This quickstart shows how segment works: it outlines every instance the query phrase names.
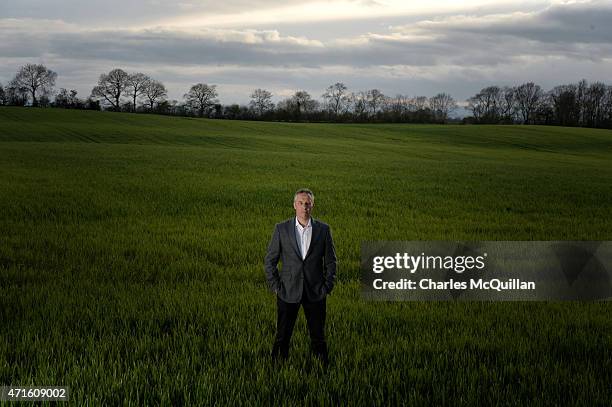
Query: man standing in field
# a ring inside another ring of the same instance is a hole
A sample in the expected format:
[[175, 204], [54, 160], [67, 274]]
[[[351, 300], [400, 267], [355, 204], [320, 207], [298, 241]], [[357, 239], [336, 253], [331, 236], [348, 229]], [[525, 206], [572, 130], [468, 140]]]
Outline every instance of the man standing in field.
[[[290, 340], [300, 306], [303, 306], [311, 341], [311, 350], [326, 366], [328, 362], [328, 354], [324, 331], [326, 314], [326, 297], [333, 289], [336, 271], [336, 255], [331, 232], [328, 225], [311, 217], [311, 213], [314, 206], [314, 195], [310, 189], [300, 189], [295, 193], [293, 206], [295, 210], [295, 217], [276, 225], [265, 258], [265, 273], [269, 287], [277, 296], [277, 332], [272, 351], [272, 358], [276, 361], [279, 357], [285, 360], [288, 356]], [[278, 266], [279, 260], [283, 263], [279, 273]]]

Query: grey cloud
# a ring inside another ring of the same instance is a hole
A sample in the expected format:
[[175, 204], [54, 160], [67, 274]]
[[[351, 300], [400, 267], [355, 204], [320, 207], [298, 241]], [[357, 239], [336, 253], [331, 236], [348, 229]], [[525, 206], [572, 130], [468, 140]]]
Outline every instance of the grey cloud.
[[612, 4], [599, 2], [597, 3], [579, 3], [553, 6], [539, 14], [525, 31], [523, 35], [534, 40], [550, 42], [562, 42], [608, 43], [612, 41]]
[[304, 39], [280, 36], [273, 32], [247, 31], [242, 32], [210, 31], [203, 33], [193, 33], [162, 31], [98, 31], [31, 33], [27, 29], [8, 33], [0, 29], [5, 38], [10, 39], [0, 45], [0, 55], [7, 57], [37, 57], [44, 54], [73, 59], [127, 61], [136, 63], [202, 65], [226, 64], [268, 66], [297, 66], [316, 67], [328, 65], [346, 65], [358, 67], [390, 65], [432, 66], [440, 64], [473, 65], [493, 65], [507, 62], [517, 55], [566, 54], [570, 57], [592, 57], [595, 52], [601, 57], [609, 54], [609, 47], [596, 47], [565, 45], [561, 47], [542, 44], [527, 44], [505, 39], [494, 39], [476, 36], [470, 33], [462, 33], [442, 38], [425, 39], [396, 36], [392, 33], [379, 35], [368, 34], [357, 39], [346, 41], [310, 42]]
[[476, 17], [466, 15], [448, 17], [436, 20], [423, 21], [411, 26], [399, 27], [403, 32], [435, 32], [443, 35], [452, 36], [460, 33], [465, 34], [485, 35], [497, 38], [504, 36], [510, 36], [520, 39], [551, 43], [607, 43], [612, 41], [612, 9], [612, 5], [604, 2], [574, 3], [555, 4], [540, 11], [525, 13], [494, 14]]

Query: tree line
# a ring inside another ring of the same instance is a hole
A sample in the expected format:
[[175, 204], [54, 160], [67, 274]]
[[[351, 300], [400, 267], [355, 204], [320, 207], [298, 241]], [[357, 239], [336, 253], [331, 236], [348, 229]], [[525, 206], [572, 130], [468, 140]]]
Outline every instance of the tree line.
[[[20, 68], [13, 79], [5, 86], [0, 85], [0, 105], [34, 106], [150, 113], [228, 119], [288, 121], [435, 123], [445, 123], [458, 120], [450, 117], [459, 106], [454, 98], [445, 92], [431, 97], [401, 95], [387, 96], [377, 89], [353, 92], [344, 83], [338, 82], [328, 86], [318, 100], [305, 91], [300, 90], [277, 103], [273, 103], [273, 93], [264, 89], [255, 89], [250, 95], [250, 102], [244, 105], [234, 104], [224, 105], [219, 102], [216, 85], [198, 83], [191, 86], [180, 101], [168, 99], [168, 91], [163, 83], [141, 72], [129, 73], [121, 69], [114, 69], [100, 76], [87, 99], [80, 99], [76, 90], [54, 89], [57, 73], [40, 64], [27, 64]], [[589, 83], [583, 80], [575, 84], [561, 85], [547, 91], [531, 82], [512, 87], [489, 86], [468, 99], [464, 105], [471, 115], [462, 119], [462, 123], [489, 124], [538, 124], [612, 128], [612, 86], [599, 82]]]
[[468, 118], [470, 122], [495, 124], [505, 123], [539, 124], [607, 128], [612, 128], [612, 86], [599, 82], [589, 83], [583, 79], [577, 83], [557, 86], [549, 91], [544, 91], [540, 86], [530, 82], [514, 87], [505, 87], [491, 86], [483, 89], [468, 100], [468, 108], [472, 113], [472, 117]]

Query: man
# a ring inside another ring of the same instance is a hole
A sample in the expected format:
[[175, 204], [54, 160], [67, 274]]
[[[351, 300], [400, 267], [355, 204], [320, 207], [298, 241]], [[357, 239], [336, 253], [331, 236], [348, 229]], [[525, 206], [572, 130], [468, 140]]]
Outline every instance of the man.
[[[333, 289], [336, 271], [336, 254], [329, 225], [310, 217], [314, 204], [314, 195], [310, 189], [299, 189], [294, 196], [295, 217], [276, 225], [265, 258], [265, 274], [270, 289], [277, 294], [277, 332], [272, 351], [272, 359], [287, 359], [290, 340], [300, 306], [303, 306], [311, 341], [311, 350], [326, 366], [328, 362], [328, 354], [324, 331], [326, 312], [326, 297]], [[283, 263], [280, 272], [277, 267], [279, 260]]]

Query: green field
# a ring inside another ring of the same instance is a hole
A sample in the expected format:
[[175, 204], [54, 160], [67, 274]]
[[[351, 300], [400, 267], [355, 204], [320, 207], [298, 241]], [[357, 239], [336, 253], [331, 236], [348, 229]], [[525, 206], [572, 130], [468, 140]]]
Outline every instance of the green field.
[[[243, 122], [53, 109], [0, 108], [0, 385], [70, 385], [73, 404], [116, 405], [220, 404], [225, 405], [319, 404], [336, 405], [526, 405], [608, 405], [612, 404], [612, 307], [606, 303], [390, 303], [362, 301], [359, 288], [360, 242], [374, 240], [612, 240], [612, 132], [604, 130], [525, 126], [360, 125]], [[311, 357], [303, 313], [297, 321], [289, 362], [274, 367], [268, 359], [275, 330], [275, 296], [265, 289], [263, 257], [275, 223], [292, 216], [293, 191], [305, 185], [316, 192], [314, 216], [332, 225], [338, 257], [338, 284], [328, 300], [327, 332], [331, 363], [327, 373]]]

